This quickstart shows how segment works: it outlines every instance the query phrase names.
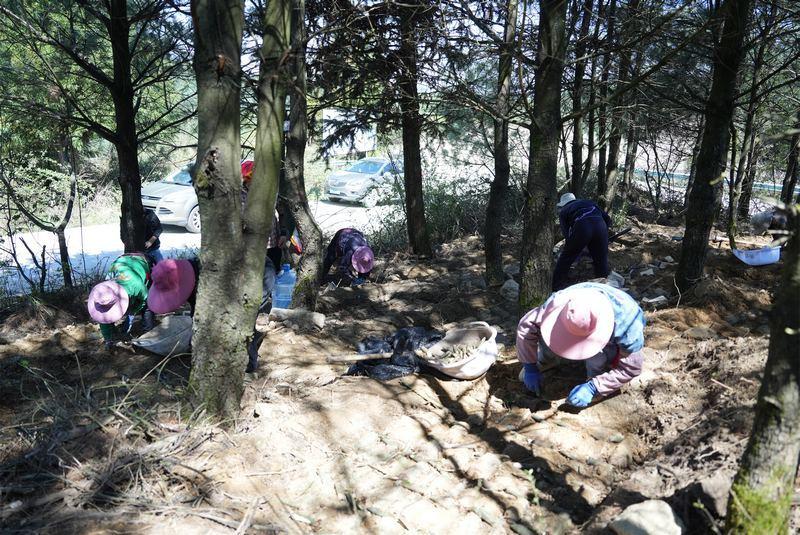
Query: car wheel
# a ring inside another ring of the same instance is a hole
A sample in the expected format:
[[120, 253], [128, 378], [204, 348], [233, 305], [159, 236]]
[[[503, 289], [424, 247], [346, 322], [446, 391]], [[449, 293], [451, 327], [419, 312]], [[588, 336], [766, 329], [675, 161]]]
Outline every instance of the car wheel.
[[201, 223], [199, 211], [199, 206], [196, 206], [190, 211], [185, 228], [192, 233], [199, 233], [201, 230]]

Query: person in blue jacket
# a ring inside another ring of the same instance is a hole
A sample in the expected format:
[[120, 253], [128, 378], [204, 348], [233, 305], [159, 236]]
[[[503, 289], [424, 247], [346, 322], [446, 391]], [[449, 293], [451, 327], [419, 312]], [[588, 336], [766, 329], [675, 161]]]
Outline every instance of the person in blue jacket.
[[586, 199], [576, 199], [575, 195], [571, 193], [563, 194], [558, 203], [560, 228], [565, 241], [555, 267], [553, 277], [553, 290], [557, 291], [567, 286], [569, 268], [587, 247], [593, 263], [595, 277], [605, 277], [609, 274], [608, 257], [608, 239], [611, 222], [610, 216], [594, 202]]

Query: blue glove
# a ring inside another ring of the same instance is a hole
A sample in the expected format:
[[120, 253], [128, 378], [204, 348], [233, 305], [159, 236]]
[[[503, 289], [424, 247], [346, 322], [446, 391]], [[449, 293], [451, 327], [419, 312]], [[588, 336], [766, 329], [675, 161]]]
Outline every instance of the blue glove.
[[354, 287], [364, 284], [366, 282], [364, 278], [360, 277], [357, 277], [351, 282], [351, 286]]
[[582, 408], [588, 406], [591, 402], [594, 396], [597, 395], [597, 389], [590, 380], [589, 382], [579, 385], [572, 389], [566, 401], [573, 406]]
[[122, 329], [124, 334], [130, 334], [130, 332], [134, 324], [136, 316], [135, 314], [130, 314], [126, 316], [125, 322], [123, 325]]
[[523, 365], [523, 382], [528, 390], [534, 392], [537, 396], [540, 395], [542, 380], [542, 375], [536, 364], [531, 364], [527, 363]]

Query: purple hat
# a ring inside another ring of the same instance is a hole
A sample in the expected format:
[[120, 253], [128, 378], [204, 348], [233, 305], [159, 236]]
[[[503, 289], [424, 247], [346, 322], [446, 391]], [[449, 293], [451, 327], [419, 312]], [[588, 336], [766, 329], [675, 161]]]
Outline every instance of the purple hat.
[[116, 322], [123, 317], [128, 308], [129, 302], [129, 296], [123, 287], [113, 280], [109, 280], [100, 283], [94, 286], [89, 295], [87, 302], [88, 311], [91, 318], [95, 321], [102, 324], [111, 324]]
[[152, 285], [148, 293], [147, 305], [150, 310], [159, 314], [164, 314], [175, 311], [188, 300], [195, 287], [195, 274], [191, 263], [187, 260], [164, 259], [156, 264], [151, 272]]
[[360, 274], [369, 273], [372, 269], [374, 265], [374, 254], [372, 250], [369, 246], [361, 246], [354, 251], [351, 262], [354, 269]]

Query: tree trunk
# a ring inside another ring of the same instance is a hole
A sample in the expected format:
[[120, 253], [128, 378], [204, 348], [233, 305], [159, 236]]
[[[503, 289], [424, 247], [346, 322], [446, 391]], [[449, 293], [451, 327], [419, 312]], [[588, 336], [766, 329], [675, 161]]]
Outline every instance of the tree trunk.
[[[585, 56], [588, 45], [587, 40], [591, 23], [593, 0], [583, 0], [580, 29], [575, 46], [575, 54], [576, 60], [574, 78], [572, 89], [572, 105], [573, 113], [578, 112], [582, 106], [583, 87], [587, 61]], [[571, 151], [572, 165], [572, 173], [569, 190], [577, 196], [581, 194], [583, 187], [583, 148], [584, 144], [583, 121], [583, 115], [577, 115], [573, 120], [573, 130]]]
[[297, 268], [297, 282], [292, 300], [292, 307], [302, 307], [311, 310], [315, 309], [322, 275], [321, 271], [324, 248], [322, 233], [310, 210], [306, 193], [304, 178], [304, 156], [307, 139], [306, 59], [305, 47], [305, 28], [304, 24], [305, 0], [293, 0], [292, 13], [292, 28], [291, 35], [293, 55], [290, 66], [293, 82], [289, 87], [291, 105], [289, 115], [289, 130], [286, 136], [286, 153], [283, 178], [280, 189], [282, 200], [294, 219], [303, 247], [303, 253]]
[[519, 303], [522, 310], [528, 310], [542, 303], [550, 294], [552, 280], [553, 216], [555, 212], [559, 140], [561, 128], [560, 106], [561, 98], [561, 81], [564, 65], [565, 50], [566, 2], [562, 0], [539, 0], [540, 11], [538, 55], [540, 62], [537, 70], [534, 91], [533, 115], [530, 128], [530, 155], [523, 220], [524, 225], [521, 256], [521, 283]]
[[415, 19], [419, 10], [424, 7], [412, 1], [409, 5], [403, 5], [400, 10], [401, 41], [398, 53], [402, 65], [398, 83], [400, 94], [399, 103], [402, 116], [402, 137], [404, 164], [405, 203], [409, 243], [414, 254], [425, 256], [433, 256], [425, 215], [423, 191], [420, 142], [422, 121], [419, 111], [419, 103], [417, 85], [418, 80], [416, 26]]
[[686, 217], [686, 228], [682, 244], [680, 261], [676, 274], [676, 283], [682, 291], [693, 285], [701, 279], [707, 253], [709, 235], [720, 205], [722, 180], [730, 137], [729, 129], [732, 121], [737, 85], [737, 77], [744, 53], [743, 44], [754, 0], [726, 0], [724, 7], [722, 37], [714, 51], [713, 77], [705, 112], [705, 126], [697, 163], [697, 175], [690, 194]]
[[502, 250], [500, 241], [505, 198], [510, 175], [509, 148], [508, 136], [512, 63], [512, 49], [516, 36], [517, 0], [508, 0], [506, 6], [506, 18], [504, 28], [504, 43], [500, 48], [498, 70], [498, 77], [496, 109], [497, 116], [493, 119], [494, 133], [494, 178], [491, 184], [486, 211], [484, 241], [487, 283], [491, 285], [503, 284], [504, 278], [502, 262]]
[[608, 88], [612, 65], [611, 50], [615, 45], [615, 22], [616, 0], [610, 0], [609, 6], [604, 11], [607, 17], [606, 22], [606, 36], [604, 44], [603, 64], [600, 83], [600, 105], [598, 111], [599, 123], [598, 127], [599, 147], [596, 196], [599, 201], [604, 196], [607, 186], [608, 131], [607, 126], [608, 119], [607, 112], [608, 108], [607, 104]]
[[[597, 94], [595, 77], [596, 73], [596, 66], [597, 62], [595, 57], [592, 61], [589, 96], [587, 105], [590, 109], [587, 119], [588, 126], [587, 133], [587, 151], [582, 172], [581, 185], [580, 192], [572, 192], [577, 195], [582, 192], [588, 178], [591, 172], [595, 150], [596, 150], [595, 135], [596, 115], [594, 106], [596, 101]], [[595, 42], [597, 35], [597, 28], [595, 31]], [[596, 25], [599, 27], [599, 20]]]
[[787, 159], [787, 167], [782, 185], [781, 195], [780, 200], [787, 204], [791, 204], [798, 177], [800, 165], [798, 165], [798, 161], [800, 154], [800, 111], [798, 111], [797, 117], [797, 121], [795, 125], [795, 132], [790, 139], [789, 152]]
[[623, 176], [622, 187], [620, 193], [624, 202], [627, 198], [632, 187], [634, 176], [638, 142], [637, 134], [635, 126], [636, 117], [633, 117], [628, 126], [625, 139], [626, 149]]
[[771, 313], [769, 351], [757, 403], [752, 432], [732, 487], [729, 499], [726, 533], [788, 533], [800, 447], [800, 358], [797, 353], [800, 334], [800, 283], [800, 218], [796, 209], [792, 208], [788, 211], [789, 227], [793, 232], [783, 255], [785, 265], [779, 292], [775, 292], [775, 302]]
[[[629, 113], [627, 109], [630, 97], [624, 93], [611, 103], [612, 111], [609, 134], [608, 155], [605, 175], [606, 187], [599, 199], [600, 205], [609, 212], [612, 208], [619, 180], [619, 157], [622, 134], [627, 128]], [[632, 40], [634, 32], [634, 25], [639, 16], [639, 0], [630, 0], [627, 6], [627, 13], [623, 24], [619, 41], [627, 42]], [[631, 78], [631, 69], [632, 63], [638, 66], [639, 60], [632, 62], [633, 50], [627, 46], [622, 52], [620, 57], [617, 89], [622, 89]]]
[[[235, 0], [198, 0], [192, 3], [195, 48], [194, 67], [197, 83], [198, 133], [198, 154], [194, 183], [198, 198], [202, 228], [200, 258], [203, 270], [199, 283], [192, 338], [193, 356], [189, 391], [194, 402], [218, 418], [228, 418], [237, 414], [243, 389], [243, 377], [246, 360], [246, 348], [261, 297], [261, 291], [251, 284], [245, 291], [245, 258], [246, 253], [241, 212], [240, 117], [241, 48], [243, 21], [242, 2]], [[259, 252], [262, 271], [266, 245]]]
[[684, 207], [688, 207], [688, 201], [690, 194], [697, 172], [697, 161], [703, 136], [704, 128], [704, 116], [700, 120], [698, 131], [693, 148], [689, 176], [684, 197]]
[[756, 177], [758, 168], [758, 162], [760, 154], [761, 146], [760, 142], [755, 142], [750, 147], [750, 152], [744, 173], [744, 177], [741, 184], [737, 206], [738, 219], [744, 221], [749, 220], [750, 205], [752, 198], [752, 192]]
[[134, 102], [134, 92], [131, 74], [131, 54], [129, 46], [130, 21], [128, 17], [126, 0], [110, 0], [109, 5], [109, 35], [112, 47], [113, 63], [113, 84], [111, 91], [114, 108], [116, 126], [115, 147], [118, 156], [119, 172], [118, 180], [122, 196], [120, 237], [124, 245], [125, 252], [144, 251], [145, 234], [144, 212], [141, 200], [141, 179], [138, 158], [138, 139], [136, 129], [136, 112]]

